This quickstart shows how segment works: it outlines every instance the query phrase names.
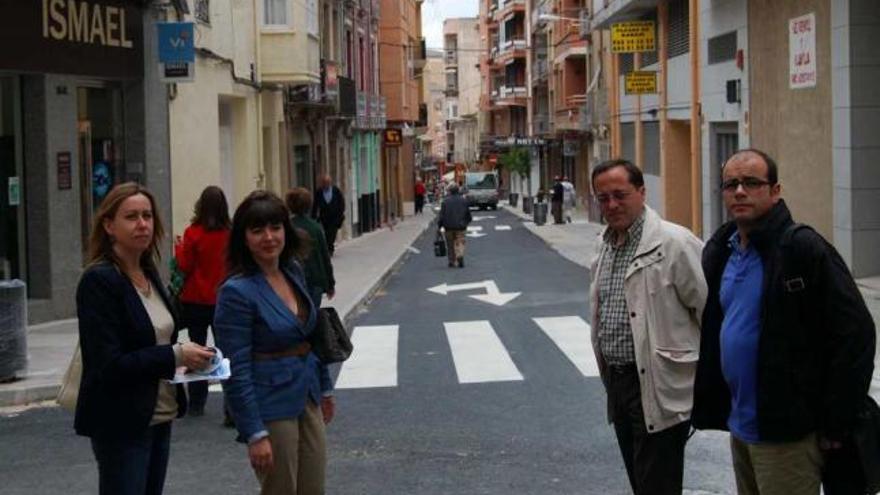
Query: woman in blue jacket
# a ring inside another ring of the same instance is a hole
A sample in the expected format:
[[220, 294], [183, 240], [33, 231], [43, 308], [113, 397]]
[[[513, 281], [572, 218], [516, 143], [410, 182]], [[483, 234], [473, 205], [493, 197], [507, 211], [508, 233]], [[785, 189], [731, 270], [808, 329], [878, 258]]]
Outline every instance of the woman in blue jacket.
[[323, 495], [326, 456], [324, 424], [332, 419], [335, 407], [328, 370], [312, 352], [307, 340], [316, 325], [316, 310], [308, 294], [302, 272], [292, 259], [300, 243], [290, 223], [288, 210], [280, 198], [267, 191], [254, 191], [235, 211], [228, 249], [228, 278], [219, 291], [214, 323], [215, 337], [220, 348], [231, 361], [231, 378], [224, 383], [224, 391], [241, 441], [247, 442], [250, 461], [260, 482], [262, 495]]
[[104, 495], [161, 495], [163, 488], [169, 453], [172, 420], [184, 414], [186, 403], [183, 387], [171, 385], [165, 380], [173, 377], [178, 366], [203, 369], [214, 353], [195, 343], [177, 344], [177, 320], [156, 269], [163, 229], [155, 207], [155, 200], [148, 190], [135, 183], [124, 183], [111, 190], [96, 212], [88, 247], [87, 266], [78, 285], [76, 299], [83, 370], [75, 416], [75, 429], [78, 434], [90, 437], [99, 472], [99, 494]]

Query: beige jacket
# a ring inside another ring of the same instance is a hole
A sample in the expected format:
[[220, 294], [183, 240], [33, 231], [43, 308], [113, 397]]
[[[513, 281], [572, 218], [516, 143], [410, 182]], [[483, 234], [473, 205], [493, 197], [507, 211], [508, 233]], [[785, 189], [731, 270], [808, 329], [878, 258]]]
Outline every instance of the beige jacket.
[[[707, 286], [701, 266], [702, 242], [685, 228], [662, 219], [647, 205], [642, 236], [631, 266], [627, 270], [624, 286], [626, 303], [630, 313], [637, 368], [639, 373], [643, 411], [648, 432], [658, 432], [690, 418], [693, 401], [693, 386], [700, 345], [700, 322], [707, 295]], [[603, 380], [607, 380], [598, 340], [598, 269], [602, 262], [602, 243], [601, 238], [591, 268], [591, 286], [590, 295], [592, 326], [592, 342]]]

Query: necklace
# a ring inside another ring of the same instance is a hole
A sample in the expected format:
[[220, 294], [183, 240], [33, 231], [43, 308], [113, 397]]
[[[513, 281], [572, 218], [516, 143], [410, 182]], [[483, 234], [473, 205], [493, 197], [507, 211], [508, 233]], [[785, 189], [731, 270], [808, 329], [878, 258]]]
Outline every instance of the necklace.
[[135, 277], [129, 277], [136, 290], [144, 296], [149, 298], [152, 292], [152, 286], [150, 282], [143, 273], [140, 273], [138, 278], [141, 280], [135, 280]]

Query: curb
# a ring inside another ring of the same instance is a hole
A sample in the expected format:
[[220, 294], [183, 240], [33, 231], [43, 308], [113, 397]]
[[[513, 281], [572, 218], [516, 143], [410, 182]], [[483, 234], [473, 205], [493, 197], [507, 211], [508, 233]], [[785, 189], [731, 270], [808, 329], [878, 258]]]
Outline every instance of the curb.
[[20, 406], [24, 406], [32, 403], [51, 400], [54, 401], [60, 391], [61, 385], [62, 384], [42, 385], [25, 388], [0, 391], [0, 408]]
[[355, 299], [356, 301], [342, 317], [343, 323], [350, 335], [352, 330], [350, 324], [352, 319], [365, 307], [374, 299], [375, 295], [379, 290], [388, 280], [400, 265], [404, 263], [411, 253], [407, 248], [427, 231], [433, 221], [422, 226], [413, 240], [407, 243], [400, 255], [391, 261], [384, 270], [381, 276], [370, 286], [365, 289]]

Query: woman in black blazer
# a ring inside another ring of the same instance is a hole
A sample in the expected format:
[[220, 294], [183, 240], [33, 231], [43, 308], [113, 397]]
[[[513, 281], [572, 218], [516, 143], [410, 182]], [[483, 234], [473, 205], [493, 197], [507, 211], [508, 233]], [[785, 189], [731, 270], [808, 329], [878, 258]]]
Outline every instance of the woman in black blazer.
[[172, 378], [178, 366], [202, 370], [213, 356], [212, 351], [195, 343], [177, 344], [177, 321], [156, 268], [163, 228], [156, 211], [154, 198], [149, 191], [134, 183], [117, 185], [107, 196], [96, 213], [89, 241], [87, 267], [78, 285], [76, 298], [83, 369], [75, 416], [75, 431], [90, 438], [98, 465], [100, 495], [160, 495], [163, 489], [170, 444], [171, 421], [185, 413], [186, 402], [183, 387], [171, 385], [164, 380]]

